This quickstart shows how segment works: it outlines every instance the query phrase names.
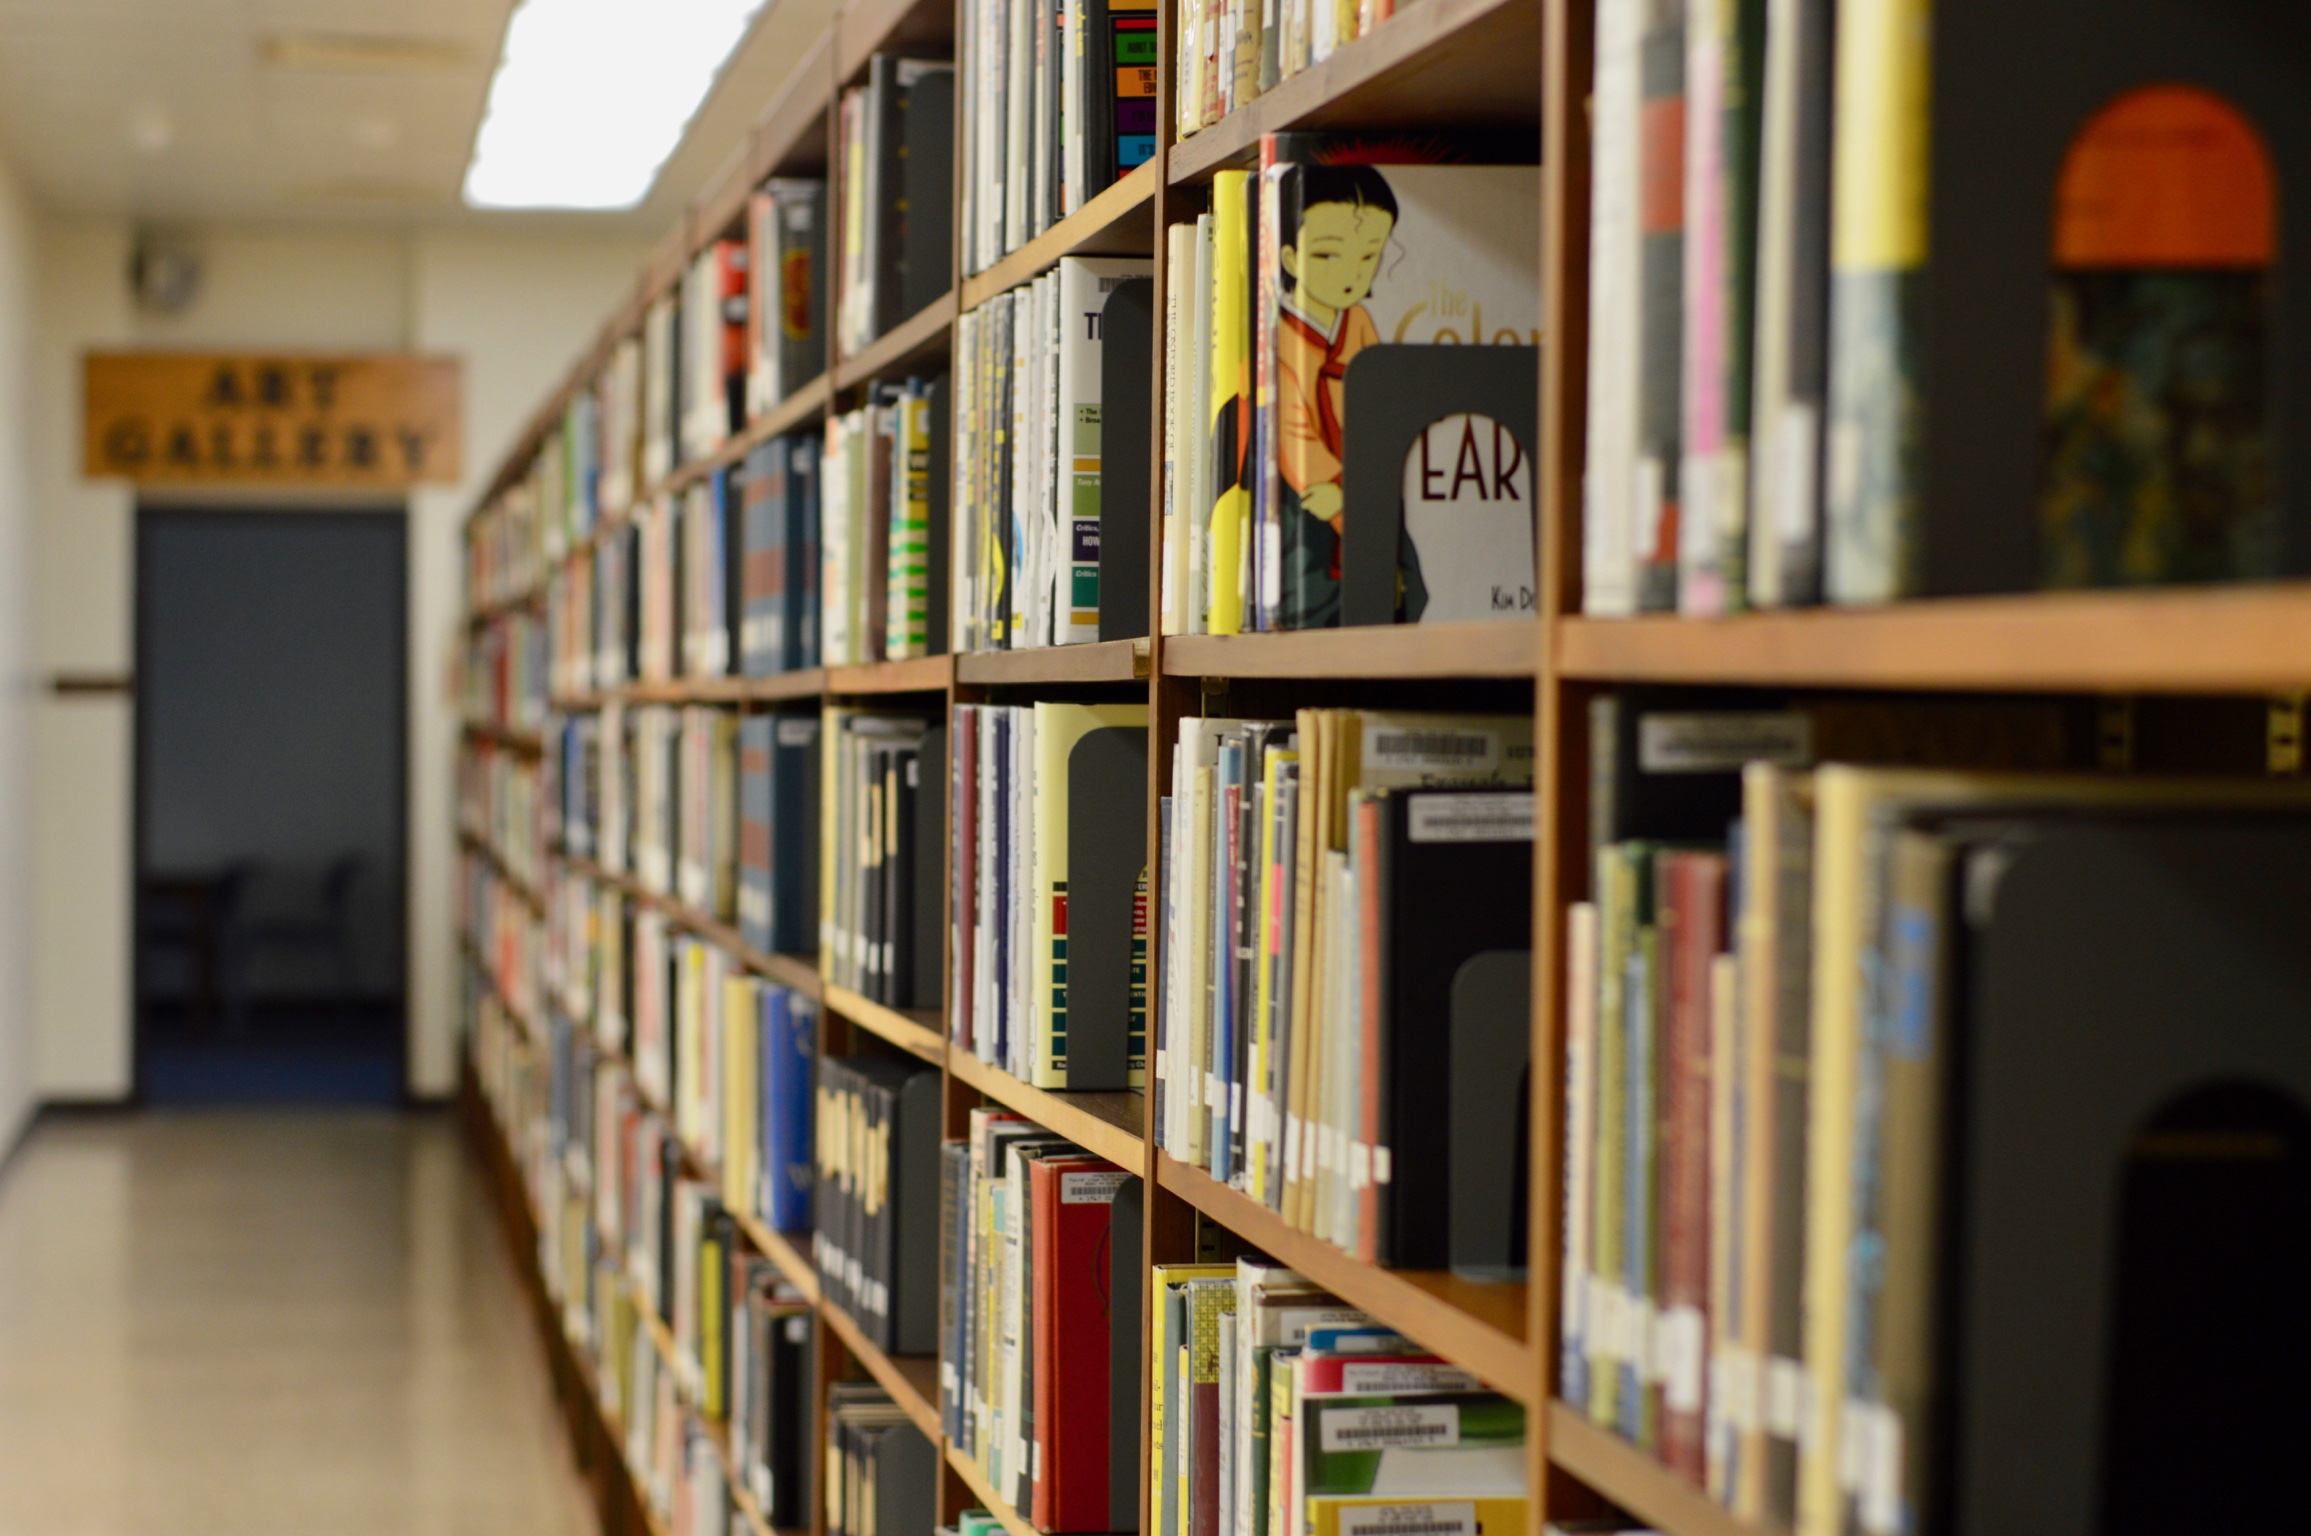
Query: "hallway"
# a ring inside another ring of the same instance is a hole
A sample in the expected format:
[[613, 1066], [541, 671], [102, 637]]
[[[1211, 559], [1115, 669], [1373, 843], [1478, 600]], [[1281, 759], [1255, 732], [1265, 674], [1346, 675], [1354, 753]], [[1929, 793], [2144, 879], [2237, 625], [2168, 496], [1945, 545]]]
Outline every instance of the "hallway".
[[449, 1115], [150, 1114], [48, 1119], [0, 1176], [0, 1536], [581, 1536], [595, 1528], [553, 1401], [534, 1322], [482, 1183]]

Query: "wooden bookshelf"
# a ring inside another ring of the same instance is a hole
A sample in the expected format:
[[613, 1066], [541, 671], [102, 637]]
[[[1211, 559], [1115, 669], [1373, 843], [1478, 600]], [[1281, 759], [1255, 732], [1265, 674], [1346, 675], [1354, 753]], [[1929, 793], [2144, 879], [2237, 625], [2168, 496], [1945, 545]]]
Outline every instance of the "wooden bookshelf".
[[959, 1046], [948, 1047], [948, 1075], [995, 1102], [1012, 1109], [1123, 1168], [1136, 1170], [1143, 1165], [1145, 1096], [1136, 1092], [1075, 1092], [1047, 1090], [1031, 1086], [999, 1068], [983, 1062]]
[[1014, 1510], [1009, 1502], [994, 1491], [975, 1461], [950, 1444], [946, 1453], [948, 1464], [969, 1490], [976, 1503], [996, 1517], [1011, 1536], [1041, 1536], [1036, 1528]]
[[961, 291], [961, 309], [968, 311], [1050, 269], [1062, 256], [1104, 254], [1145, 255], [1152, 250], [1157, 162], [1149, 160], [1086, 202], [1084, 206], [978, 275], [964, 279]]
[[1152, 646], [1145, 638], [1015, 650], [962, 653], [955, 658], [956, 682], [976, 686], [1012, 686], [1045, 683], [1132, 682], [1149, 676]]
[[537, 757], [543, 749], [540, 733], [469, 721], [461, 727], [468, 740], [483, 742], [527, 756]]
[[833, 696], [940, 693], [948, 689], [953, 671], [953, 658], [942, 654], [906, 660], [829, 668], [826, 692]]
[[1359, 1261], [1331, 1243], [1295, 1229], [1269, 1208], [1197, 1169], [1158, 1152], [1156, 1159], [1160, 1183], [1199, 1211], [1256, 1244], [1263, 1251], [1438, 1354], [1474, 1372], [1498, 1390], [1531, 1406], [1537, 1399], [1535, 1356], [1525, 1341], [1527, 1297], [1523, 1283], [1483, 1284], [1444, 1273], [1390, 1270]]
[[1779, 1536], [1777, 1528], [1742, 1521], [1644, 1451], [1600, 1427], [1562, 1401], [1550, 1400], [1545, 1410], [1551, 1457], [1556, 1464], [1640, 1519], [1679, 1536]]
[[834, 388], [845, 390], [886, 378], [895, 378], [923, 369], [944, 356], [959, 309], [955, 292], [950, 291], [892, 328], [855, 356], [842, 359], [834, 370]]
[[1161, 651], [1164, 674], [1182, 677], [1299, 678], [1532, 678], [1541, 647], [1536, 626], [1514, 622], [1411, 626], [1376, 626], [1223, 636], [1199, 635], [1166, 637]]
[[1709, 620], [1665, 616], [1618, 620], [1562, 619], [1556, 629], [1561, 674], [1581, 680], [2053, 693], [2285, 693], [2311, 686], [2311, 582], [2268, 586], [2066, 593], [1920, 601], [1877, 608], [1798, 609]]
[[935, 1446], [943, 1442], [939, 1411], [938, 1363], [930, 1357], [888, 1355], [868, 1340], [858, 1325], [841, 1307], [822, 1299], [818, 1314], [847, 1351], [888, 1394]]
[[946, 1044], [939, 1013], [934, 1010], [898, 1010], [873, 1001], [849, 989], [829, 984], [823, 988], [825, 1005], [830, 1011], [916, 1057], [943, 1066], [946, 1055]]

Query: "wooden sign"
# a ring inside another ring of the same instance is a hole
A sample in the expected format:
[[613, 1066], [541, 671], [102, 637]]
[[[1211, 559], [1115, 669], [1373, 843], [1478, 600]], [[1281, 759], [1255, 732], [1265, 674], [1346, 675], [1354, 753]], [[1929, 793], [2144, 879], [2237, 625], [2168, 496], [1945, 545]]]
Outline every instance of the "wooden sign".
[[460, 364], [454, 359], [387, 354], [353, 355], [90, 353], [84, 358], [84, 472], [91, 477], [125, 478], [139, 483], [393, 489], [459, 480], [462, 454]]

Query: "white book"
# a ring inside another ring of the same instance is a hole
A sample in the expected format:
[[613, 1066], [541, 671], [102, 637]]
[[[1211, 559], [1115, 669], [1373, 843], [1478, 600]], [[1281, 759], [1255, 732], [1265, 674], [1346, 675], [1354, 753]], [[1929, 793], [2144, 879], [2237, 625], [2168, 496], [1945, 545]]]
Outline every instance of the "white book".
[[1032, 165], [1032, 108], [1033, 104], [1034, 0], [1010, 0], [1007, 14], [1009, 55], [1006, 101], [1006, 159], [1000, 174], [1007, 191], [1000, 250], [1007, 252], [1025, 243], [1031, 236], [1029, 218]]
[[1187, 633], [1209, 633], [1210, 597], [1214, 578], [1210, 569], [1208, 462], [1210, 369], [1204, 363], [1209, 356], [1213, 283], [1212, 270], [1213, 244], [1211, 215], [1198, 216], [1194, 232], [1188, 344], [1182, 363], [1184, 416], [1181, 424], [1184, 449], [1178, 499], [1190, 546], [1190, 582]]
[[642, 474], [644, 485], [653, 487], [662, 482], [674, 467], [673, 427], [676, 305], [673, 295], [667, 295], [654, 302], [646, 312], [643, 331]]
[[1161, 332], [1164, 364], [1162, 410], [1163, 417], [1161, 498], [1162, 540], [1161, 634], [1186, 633], [1189, 555], [1190, 542], [1184, 529], [1179, 495], [1181, 439], [1181, 361], [1184, 345], [1181, 327], [1184, 308], [1181, 298], [1184, 280], [1192, 277], [1194, 231], [1191, 225], [1175, 224], [1167, 230], [1165, 305]]
[[839, 416], [827, 422], [821, 480], [821, 655], [826, 665], [846, 664], [850, 659], [850, 612], [846, 597], [849, 581], [849, 477], [845, 463], [846, 432]]
[[1144, 258], [1066, 257], [1057, 265], [1059, 351], [1055, 398], [1055, 419], [1059, 520], [1062, 544], [1059, 642], [1096, 642], [1099, 629], [1102, 470], [1101, 329], [1107, 302], [1118, 285], [1153, 272], [1153, 262]]
[[1583, 611], [1590, 616], [1624, 616], [1636, 611], [1633, 514], [1639, 419], [1640, 232], [1638, 219], [1640, 55], [1646, 0], [1598, 0], [1593, 107], [1588, 426], [1583, 495]]

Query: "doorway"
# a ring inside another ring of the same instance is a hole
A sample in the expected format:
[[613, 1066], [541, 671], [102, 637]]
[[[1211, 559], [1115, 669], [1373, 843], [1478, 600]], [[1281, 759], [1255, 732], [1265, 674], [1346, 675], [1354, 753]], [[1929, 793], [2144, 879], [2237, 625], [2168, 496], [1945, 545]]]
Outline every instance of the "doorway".
[[138, 1092], [146, 1103], [396, 1103], [403, 1097], [405, 1048], [406, 543], [403, 511], [225, 511], [143, 507], [138, 512], [136, 678], [136, 1029]]

